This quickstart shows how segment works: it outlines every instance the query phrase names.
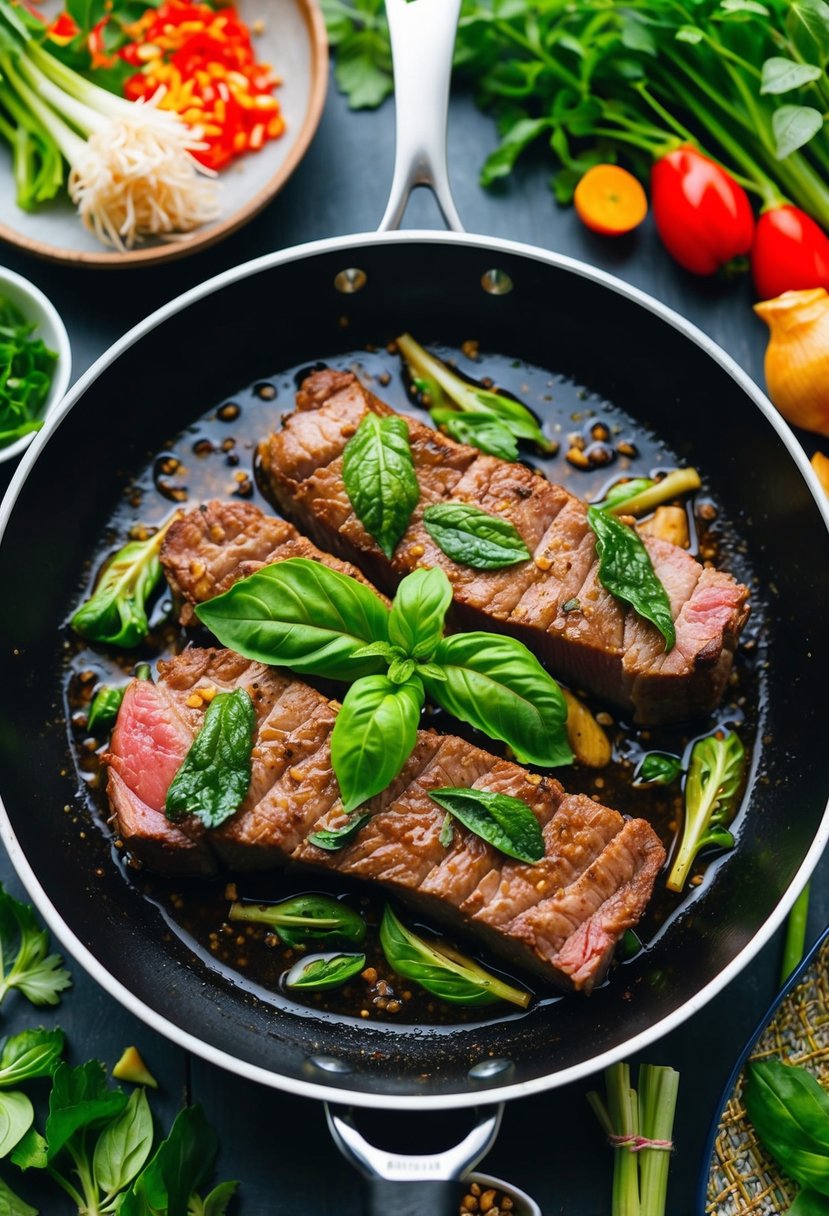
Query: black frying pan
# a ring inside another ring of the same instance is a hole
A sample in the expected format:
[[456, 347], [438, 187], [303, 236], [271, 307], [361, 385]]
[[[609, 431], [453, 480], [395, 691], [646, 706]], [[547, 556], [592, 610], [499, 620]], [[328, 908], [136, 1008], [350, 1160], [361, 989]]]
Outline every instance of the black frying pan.
[[[460, 233], [378, 233], [306, 245], [228, 271], [163, 308], [121, 340], [83, 378], [27, 454], [0, 511], [0, 753], [4, 841], [30, 894], [65, 947], [117, 998], [156, 1029], [209, 1060], [272, 1086], [360, 1105], [421, 1108], [468, 1106], [570, 1082], [643, 1047], [687, 1018], [739, 972], [778, 926], [825, 846], [829, 768], [824, 729], [829, 650], [825, 628], [829, 575], [826, 507], [799, 446], [760, 392], [728, 357], [698, 331], [654, 300], [597, 270], [537, 249]], [[592, 995], [540, 1006], [497, 1023], [421, 1030], [327, 1020], [309, 1010], [276, 1009], [223, 978], [179, 939], [169, 935], [156, 909], [121, 879], [104, 832], [88, 828], [86, 805], [71, 775], [60, 694], [65, 618], [77, 598], [82, 571], [131, 476], [193, 419], [256, 378], [406, 330], [455, 345], [473, 333], [483, 347], [569, 374], [651, 426], [682, 457], [699, 465], [745, 542], [760, 585], [771, 594], [768, 694], [738, 847], [652, 949], [626, 966], [624, 983], [610, 983]], [[443, 0], [388, 0], [394, 34], [406, 40], [419, 74], [414, 83], [398, 75], [398, 168], [386, 225], [395, 224], [411, 184], [432, 178], [448, 220], [457, 222], [441, 164], [453, 5]], [[421, 128], [405, 134], [413, 84]], [[443, 102], [428, 112], [429, 86]]]

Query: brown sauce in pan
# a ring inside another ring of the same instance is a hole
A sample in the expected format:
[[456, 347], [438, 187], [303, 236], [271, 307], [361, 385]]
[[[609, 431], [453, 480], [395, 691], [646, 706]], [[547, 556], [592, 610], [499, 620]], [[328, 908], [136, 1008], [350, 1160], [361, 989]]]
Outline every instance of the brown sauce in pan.
[[[212, 965], [266, 1002], [297, 1002], [334, 1015], [401, 1023], [448, 1024], [509, 1016], [519, 1011], [502, 1004], [470, 1010], [447, 1004], [392, 975], [379, 946], [377, 929], [384, 902], [365, 887], [282, 872], [206, 880], [165, 879], [133, 867], [116, 840], [112, 852], [125, 877], [153, 903], [170, 928]], [[669, 848], [681, 819], [682, 798], [678, 781], [669, 787], [632, 788], [632, 774], [641, 756], [652, 749], [682, 754], [717, 723], [737, 728], [750, 757], [761, 724], [765, 665], [762, 601], [736, 528], [723, 517], [705, 482], [704, 456], [700, 461], [704, 487], [688, 510], [692, 552], [733, 573], [752, 588], [752, 615], [736, 657], [731, 682], [717, 716], [681, 727], [635, 728], [614, 710], [586, 696], [613, 741], [613, 762], [603, 770], [569, 767], [555, 773], [569, 791], [582, 792], [627, 814], [648, 819]], [[213, 407], [167, 445], [124, 490], [124, 498], [93, 556], [92, 571], [131, 535], [162, 522], [177, 505], [188, 509], [209, 498], [244, 497], [271, 511], [256, 485], [254, 458], [257, 444], [293, 406], [296, 388], [310, 368], [301, 366], [258, 382]], [[479, 356], [473, 342], [458, 350], [430, 348], [472, 378], [512, 393], [539, 415], [560, 450], [544, 459], [523, 445], [522, 458], [585, 499], [598, 499], [607, 483], [682, 463], [660, 440], [611, 403], [546, 370], [500, 356]], [[302, 952], [287, 950], [266, 927], [225, 921], [232, 895], [268, 903], [308, 889], [345, 897], [367, 920], [366, 971], [342, 989], [294, 996], [281, 989], [281, 977]], [[152, 604], [150, 638], [134, 653], [89, 648], [74, 640], [67, 664], [65, 689], [72, 750], [92, 815], [101, 830], [109, 832], [101, 755], [107, 740], [88, 738], [85, 728], [88, 704], [99, 683], [123, 683], [137, 663], [175, 654], [189, 640], [174, 620], [170, 593], [163, 585]], [[425, 417], [407, 388], [398, 357], [382, 348], [330, 358], [328, 366], [352, 370], [392, 407]], [[700, 860], [683, 897], [666, 892], [662, 877], [637, 932], [643, 949], [661, 935], [726, 857]], [[509, 976], [510, 981], [532, 989], [540, 1000], [559, 999], [522, 976]], [[441, 712], [427, 712], [430, 725], [445, 726]], [[621, 982], [619, 959], [606, 982]], [[475, 742], [495, 752], [499, 746], [479, 736]], [[494, 971], [493, 959], [480, 960]], [[734, 826], [739, 841], [739, 816]]]

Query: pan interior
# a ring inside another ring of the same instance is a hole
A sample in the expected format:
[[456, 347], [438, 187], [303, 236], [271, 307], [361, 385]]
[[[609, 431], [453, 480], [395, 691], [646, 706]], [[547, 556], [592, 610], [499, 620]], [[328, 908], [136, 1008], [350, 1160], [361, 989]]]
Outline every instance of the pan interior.
[[[12, 830], [61, 918], [99, 962], [141, 1002], [177, 1026], [188, 1026], [207, 1046], [271, 1073], [275, 1084], [317, 1081], [377, 1097], [449, 1097], [496, 1085], [546, 1083], [635, 1037], [678, 1010], [725, 969], [759, 930], [785, 891], [819, 829], [826, 802], [826, 765], [803, 723], [818, 719], [827, 670], [827, 651], [820, 620], [829, 585], [825, 527], [794, 461], [749, 397], [726, 371], [664, 319], [574, 272], [515, 254], [458, 246], [400, 243], [361, 249], [358, 266], [335, 250], [264, 269], [214, 291], [145, 334], [96, 377], [47, 442], [17, 497], [0, 550], [0, 573], [8, 590], [0, 600], [0, 631], [3, 637], [2, 792]], [[529, 1013], [491, 1024], [399, 1030], [325, 1020], [306, 1010], [282, 1011], [208, 966], [185, 939], [168, 932], [155, 907], [122, 881], [102, 832], [88, 830], [87, 807], [67, 755], [60, 684], [66, 619], [101, 533], [141, 469], [207, 410], [273, 372], [382, 342], [406, 328], [422, 339], [457, 347], [467, 340], [561, 374], [619, 407], [661, 438], [681, 461], [698, 465], [744, 543], [758, 586], [769, 594], [764, 738], [738, 848], [709, 878], [689, 909], [650, 948], [589, 999], [542, 1003]], [[362, 270], [366, 285], [345, 294], [334, 285], [338, 274]], [[495, 294], [480, 285], [492, 269], [510, 278], [512, 290]]]

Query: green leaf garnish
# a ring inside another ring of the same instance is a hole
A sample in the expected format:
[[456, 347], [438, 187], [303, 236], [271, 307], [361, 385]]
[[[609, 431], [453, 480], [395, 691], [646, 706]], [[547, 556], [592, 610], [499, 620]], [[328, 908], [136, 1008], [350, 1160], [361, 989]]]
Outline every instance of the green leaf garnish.
[[439, 945], [426, 941], [405, 927], [387, 905], [381, 924], [380, 940], [387, 962], [398, 975], [419, 984], [432, 994], [450, 1003], [472, 1006], [490, 1004], [500, 1000], [505, 1000], [525, 1008], [531, 1000], [531, 993], [514, 987], [443, 943]]
[[402, 769], [415, 744], [424, 696], [423, 683], [416, 676], [403, 684], [395, 684], [386, 675], [364, 677], [353, 684], [347, 693], [337, 717], [331, 737], [331, 761], [339, 786], [344, 809], [351, 811], [388, 786]]
[[370, 412], [363, 417], [355, 433], [343, 450], [342, 472], [344, 485], [355, 514], [389, 560], [407, 528], [411, 514], [419, 500], [420, 492], [410, 448], [408, 427], [404, 419], [396, 416], [381, 417]]
[[298, 961], [286, 974], [283, 982], [287, 988], [305, 990], [324, 990], [340, 987], [362, 971], [366, 964], [366, 954], [323, 954], [307, 957]]
[[442, 407], [430, 409], [430, 416], [434, 424], [443, 430], [456, 441], [476, 448], [485, 453], [510, 462], [516, 461], [518, 457], [518, 444], [516, 439], [505, 425], [489, 413], [463, 411]]
[[685, 789], [685, 813], [680, 843], [671, 867], [667, 883], [668, 889], [678, 892], [682, 890], [696, 856], [704, 848], [712, 846], [723, 848], [733, 847], [734, 838], [724, 825], [729, 822], [734, 812], [736, 797], [742, 784], [745, 762], [744, 748], [736, 733], [730, 731], [724, 736], [712, 735], [699, 740], [692, 749]]
[[391, 642], [400, 647], [403, 655], [421, 662], [431, 660], [443, 635], [445, 615], [452, 601], [452, 587], [445, 573], [437, 567], [429, 570], [415, 570], [401, 581], [389, 614], [389, 637]]
[[94, 696], [88, 716], [87, 727], [88, 732], [93, 735], [97, 728], [107, 733], [116, 720], [127, 686], [113, 687], [103, 686]]
[[372, 811], [350, 814], [348, 821], [338, 829], [321, 829], [309, 835], [306, 839], [312, 844], [326, 851], [337, 851], [351, 842], [372, 816]]
[[333, 939], [343, 940], [359, 946], [365, 938], [366, 926], [362, 917], [345, 902], [323, 895], [311, 894], [296, 896], [275, 904], [261, 904], [234, 902], [229, 911], [229, 920], [266, 924], [274, 929], [282, 942], [291, 947], [305, 944], [310, 941]]
[[194, 815], [208, 828], [218, 827], [237, 811], [246, 796], [251, 781], [251, 750], [256, 716], [250, 696], [243, 688], [216, 695], [206, 710], [203, 724], [167, 792], [165, 807], [167, 818], [174, 821], [190, 814]]
[[62, 959], [56, 954], [48, 954], [48, 933], [41, 929], [31, 906], [17, 901], [0, 886], [0, 967], [2, 974], [0, 981], [0, 1001], [13, 988], [19, 989], [34, 1005], [56, 1005], [60, 1000], [59, 994], [71, 985], [71, 975], [62, 965]]
[[676, 637], [670, 603], [666, 590], [656, 574], [646, 547], [634, 529], [622, 523], [609, 514], [595, 507], [588, 507], [588, 522], [596, 536], [596, 550], [599, 561], [599, 576], [603, 586], [615, 596], [629, 603], [639, 615], [653, 623], [665, 639], [667, 653], [675, 646]]
[[430, 792], [430, 797], [467, 828], [506, 855], [529, 864], [537, 863], [545, 854], [544, 842], [540, 826], [530, 807], [520, 799], [510, 796], [481, 789], [444, 787]]
[[529, 559], [532, 555], [515, 527], [507, 520], [491, 514], [469, 504], [457, 503], [441, 503], [427, 507], [423, 515], [424, 527], [442, 551], [454, 561], [482, 570], [500, 569]]
[[683, 767], [681, 758], [672, 754], [655, 751], [644, 755], [635, 771], [632, 785], [636, 788], [651, 785], [669, 785], [681, 774]]

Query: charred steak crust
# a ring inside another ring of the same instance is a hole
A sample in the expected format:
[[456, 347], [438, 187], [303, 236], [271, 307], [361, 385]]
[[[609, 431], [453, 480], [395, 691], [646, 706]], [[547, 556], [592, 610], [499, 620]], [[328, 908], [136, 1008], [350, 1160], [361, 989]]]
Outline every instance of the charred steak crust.
[[[151, 869], [177, 874], [213, 874], [225, 865], [239, 871], [271, 868], [294, 862], [377, 883], [435, 921], [480, 939], [501, 958], [565, 989], [589, 991], [603, 977], [619, 937], [640, 919], [666, 854], [654, 830], [643, 820], [631, 820], [583, 795], [568, 796], [556, 780], [531, 774], [456, 737], [421, 731], [413, 752], [396, 781], [367, 805], [373, 815], [350, 845], [335, 853], [318, 850], [307, 838], [314, 831], [346, 822], [330, 760], [330, 738], [338, 706], [288, 673], [251, 662], [227, 650], [191, 648], [159, 667], [159, 682], [133, 681], [126, 692], [106, 760], [109, 767], [108, 791], [115, 825], [129, 851]], [[207, 833], [195, 818], [171, 825], [163, 814], [167, 789], [203, 720], [204, 709], [216, 693], [239, 687], [247, 689], [256, 710], [251, 789], [237, 813], [218, 829]], [[450, 847], [439, 841], [445, 813], [429, 796], [429, 790], [448, 785], [487, 789], [521, 798], [531, 807], [542, 828], [547, 854], [533, 867], [507, 858], [456, 822]]]
[[173, 523], [167, 533], [161, 549], [161, 561], [168, 583], [181, 604], [180, 622], [186, 626], [193, 622], [193, 606], [224, 592], [237, 581], [272, 563], [294, 557], [302, 557], [319, 562], [367, 584], [362, 572], [350, 563], [321, 551], [285, 520], [265, 514], [254, 505], [243, 501], [225, 501], [213, 500], [201, 505]]
[[[636, 721], [651, 724], [678, 720], [714, 709], [723, 695], [737, 642], [748, 615], [748, 590], [730, 575], [704, 566], [682, 549], [657, 538], [643, 536], [656, 571], [669, 593], [678, 639], [668, 655], [658, 630], [608, 593], [599, 582], [594, 533], [588, 526], [586, 504], [520, 463], [505, 462], [458, 443], [411, 417], [406, 418], [422, 498], [390, 563], [354, 515], [342, 480], [342, 451], [367, 411], [386, 416], [393, 411], [361, 385], [353, 373], [323, 370], [308, 376], [297, 396], [297, 408], [260, 447], [260, 464], [267, 490], [274, 503], [321, 546], [358, 565], [366, 576], [390, 595], [404, 574], [419, 566], [444, 568], [453, 585], [455, 627], [495, 629], [519, 637], [559, 675], [634, 713]], [[469, 502], [510, 520], [532, 552], [532, 559], [500, 571], [479, 571], [452, 561], [439, 549], [422, 524], [426, 506], [449, 499]]]

